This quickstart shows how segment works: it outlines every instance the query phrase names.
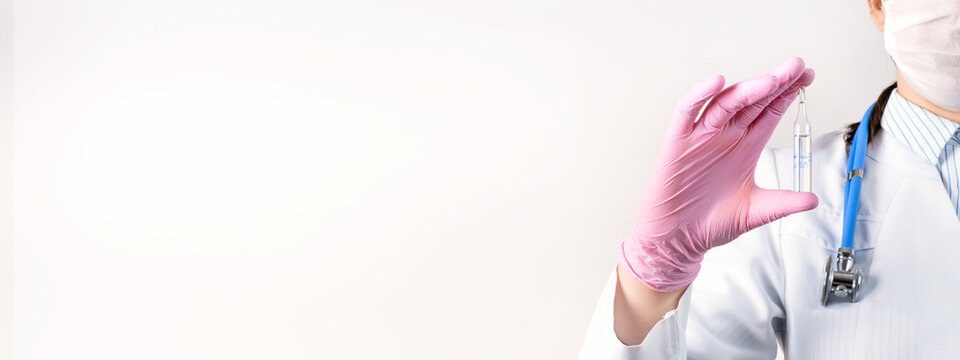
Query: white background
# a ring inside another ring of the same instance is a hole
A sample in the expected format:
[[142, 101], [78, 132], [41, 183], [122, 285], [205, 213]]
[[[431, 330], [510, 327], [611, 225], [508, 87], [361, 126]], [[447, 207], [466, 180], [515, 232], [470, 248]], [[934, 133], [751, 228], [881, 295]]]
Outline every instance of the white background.
[[[628, 227], [676, 99], [698, 80], [720, 72], [733, 82], [760, 75], [790, 56], [802, 56], [819, 76], [808, 92], [810, 117], [818, 134], [854, 121], [895, 74], [863, 1], [555, 1], [235, 1], [7, 0], [2, 2], [0, 91], [2, 216], [0, 351], [24, 359], [574, 359], [603, 282], [616, 263], [616, 249]], [[788, 146], [794, 112], [791, 108], [770, 145]]]

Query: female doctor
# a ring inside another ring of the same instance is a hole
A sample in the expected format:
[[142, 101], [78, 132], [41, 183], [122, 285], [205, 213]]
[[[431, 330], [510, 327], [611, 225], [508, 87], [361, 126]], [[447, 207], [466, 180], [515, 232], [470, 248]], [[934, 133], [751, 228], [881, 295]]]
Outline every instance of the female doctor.
[[799, 89], [812, 83], [814, 75], [800, 59], [791, 59], [764, 76], [724, 88], [724, 79], [718, 75], [700, 82], [680, 101], [644, 193], [638, 218], [620, 250], [621, 259], [599, 302], [581, 352], [582, 359], [773, 359], [780, 344], [789, 359], [960, 359], [960, 209], [960, 0], [868, 0], [870, 13], [884, 36], [885, 47], [897, 67], [896, 83], [885, 89], [865, 116], [869, 123], [862, 175], [862, 195], [854, 217], [853, 258], [863, 277], [857, 302], [833, 300], [823, 307], [825, 260], [837, 254], [842, 231], [848, 153], [856, 126], [819, 136], [813, 143], [816, 165], [811, 193], [790, 191], [793, 177], [792, 149], [763, 149], [776, 125]]

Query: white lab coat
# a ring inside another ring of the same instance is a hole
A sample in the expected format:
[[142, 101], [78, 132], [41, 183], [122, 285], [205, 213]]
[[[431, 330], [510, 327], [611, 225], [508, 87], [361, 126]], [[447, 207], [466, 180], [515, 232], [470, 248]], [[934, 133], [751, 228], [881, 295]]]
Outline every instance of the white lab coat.
[[[820, 305], [821, 275], [827, 257], [834, 255], [839, 245], [842, 225], [843, 193], [847, 155], [840, 130], [814, 139], [814, 191], [821, 201], [817, 209], [790, 216], [747, 233], [727, 245], [712, 249], [706, 255], [699, 275], [681, 299], [678, 309], [667, 313], [639, 346], [623, 346], [613, 331], [613, 306], [616, 276], [614, 271], [599, 301], [581, 352], [582, 359], [774, 359], [780, 341], [787, 359], [960, 359], [960, 224], [936, 167], [881, 129], [868, 147], [854, 247], [856, 264], [865, 272], [859, 303], [832, 302], [827, 308]], [[762, 153], [755, 177], [761, 188], [792, 188], [792, 149], [772, 149]]]

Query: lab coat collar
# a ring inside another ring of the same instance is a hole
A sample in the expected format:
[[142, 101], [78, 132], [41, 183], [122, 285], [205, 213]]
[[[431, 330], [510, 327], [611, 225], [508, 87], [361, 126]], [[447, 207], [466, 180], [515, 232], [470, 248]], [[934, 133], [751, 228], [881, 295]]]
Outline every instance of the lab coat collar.
[[[937, 167], [931, 163], [921, 154], [911, 149], [906, 145], [897, 139], [889, 132], [890, 130], [881, 128], [881, 130], [875, 133], [873, 141], [867, 147], [867, 157], [887, 167], [898, 169], [910, 175], [918, 176], [927, 178], [940, 179], [940, 175]], [[863, 170], [868, 174], [870, 170], [868, 167]]]

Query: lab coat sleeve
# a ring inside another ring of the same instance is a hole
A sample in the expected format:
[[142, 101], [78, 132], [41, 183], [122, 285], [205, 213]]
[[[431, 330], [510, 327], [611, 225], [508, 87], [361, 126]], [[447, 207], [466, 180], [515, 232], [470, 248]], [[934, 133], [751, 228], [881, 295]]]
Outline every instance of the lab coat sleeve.
[[662, 359], [667, 360], [686, 359], [684, 330], [687, 313], [689, 309], [690, 287], [685, 291], [680, 300], [677, 309], [667, 312], [661, 320], [653, 327], [644, 340], [642, 344], [629, 346], [622, 343], [616, 335], [614, 328], [614, 300], [617, 284], [617, 273], [614, 269], [604, 288], [587, 331], [587, 335], [580, 353], [580, 360], [595, 359], [615, 359], [619, 360], [636, 359]]
[[[707, 251], [697, 278], [682, 296], [677, 309], [669, 312], [655, 326], [640, 345], [628, 346], [619, 341], [613, 329], [613, 305], [616, 288], [616, 272], [608, 279], [588, 329], [586, 338], [580, 354], [581, 359], [771, 359], [777, 356], [778, 339], [785, 323], [781, 298], [783, 283], [780, 248], [779, 225], [778, 221], [760, 227], [742, 235], [730, 243]], [[756, 181], [762, 188], [780, 188], [771, 150], [764, 150], [757, 168]]]

